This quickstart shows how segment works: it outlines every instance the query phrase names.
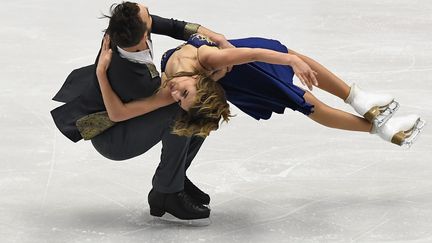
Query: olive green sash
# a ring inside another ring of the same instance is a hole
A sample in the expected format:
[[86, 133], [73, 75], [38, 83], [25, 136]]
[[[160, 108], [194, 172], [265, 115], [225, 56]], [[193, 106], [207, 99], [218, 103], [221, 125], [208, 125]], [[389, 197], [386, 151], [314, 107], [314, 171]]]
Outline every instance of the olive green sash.
[[76, 121], [76, 125], [80, 133], [84, 140], [89, 140], [95, 137], [116, 124], [116, 123], [110, 120], [106, 111], [103, 111], [99, 112], [87, 115], [81, 118]]

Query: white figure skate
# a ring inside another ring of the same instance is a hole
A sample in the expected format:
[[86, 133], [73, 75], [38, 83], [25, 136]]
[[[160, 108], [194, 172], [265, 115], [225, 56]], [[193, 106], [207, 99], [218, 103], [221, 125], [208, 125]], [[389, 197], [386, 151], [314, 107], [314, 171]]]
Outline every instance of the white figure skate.
[[409, 116], [398, 117], [394, 117], [390, 119], [382, 126], [378, 128], [377, 132], [380, 137], [385, 140], [404, 147], [409, 148], [413, 144], [423, 128], [426, 122], [417, 115], [407, 115]]
[[399, 103], [395, 101], [393, 97], [389, 95], [385, 94], [379, 94], [369, 93], [362, 90], [353, 84], [350, 91], [349, 95], [345, 101], [353, 107], [355, 111], [361, 115], [367, 120], [373, 124], [375, 128], [379, 128], [387, 122], [399, 108]]

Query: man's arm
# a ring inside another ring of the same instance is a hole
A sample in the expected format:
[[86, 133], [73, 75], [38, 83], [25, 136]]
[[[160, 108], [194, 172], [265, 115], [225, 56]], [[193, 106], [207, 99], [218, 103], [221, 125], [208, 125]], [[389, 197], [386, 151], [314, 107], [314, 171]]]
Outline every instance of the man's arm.
[[234, 48], [234, 46], [230, 43], [227, 40], [224, 35], [220, 34], [208, 29], [207, 28], [203, 26], [199, 26], [197, 33], [201, 34], [208, 37], [217, 44], [219, 48], [223, 49], [228, 48]]
[[96, 73], [101, 90], [102, 95], [105, 106], [110, 120], [116, 122], [127, 120], [138, 116], [146, 114], [160, 108], [171, 104], [175, 102], [169, 94], [169, 90], [167, 88], [161, 90], [157, 93], [151, 96], [144, 99], [135, 100], [127, 103], [123, 103], [117, 95], [112, 89], [110, 85], [105, 71], [98, 69]]
[[187, 24], [186, 22], [177, 20], [170, 18], [172, 19], [163, 18], [156, 15], [151, 15], [152, 21], [152, 27], [151, 32], [155, 34], [157, 34], [169, 36], [176, 39], [182, 40], [186, 40], [190, 37], [188, 36], [187, 36], [185, 31], [185, 27]]
[[193, 34], [198, 33], [207, 36], [212, 40], [217, 43], [220, 48], [228, 48], [233, 47], [226, 39], [224, 35], [217, 33], [202, 26], [198, 24], [172, 19], [163, 18], [156, 15], [151, 15], [152, 19], [152, 33], [164, 35], [169, 36], [176, 39], [182, 40], [186, 40]]

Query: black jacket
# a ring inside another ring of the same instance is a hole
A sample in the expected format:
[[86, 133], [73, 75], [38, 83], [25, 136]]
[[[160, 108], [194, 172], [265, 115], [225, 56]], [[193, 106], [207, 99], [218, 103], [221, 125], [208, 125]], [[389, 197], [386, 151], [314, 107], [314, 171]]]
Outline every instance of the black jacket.
[[[51, 111], [51, 114], [58, 129], [67, 137], [74, 142], [81, 140], [82, 138], [75, 124], [78, 119], [86, 115], [101, 111], [106, 110], [103, 101], [100, 89], [96, 75], [96, 67], [97, 63], [72, 71], [57, 94], [53, 98], [53, 100], [66, 103]], [[149, 68], [146, 64], [133, 63], [119, 56], [118, 52], [114, 49], [111, 63], [108, 71], [108, 76], [111, 86], [123, 102], [127, 102], [136, 99], [151, 96], [159, 88], [161, 80], [159, 76], [152, 75]], [[188, 23], [172, 19], [167, 19], [152, 15], [153, 22], [152, 27], [152, 33], [165, 35], [182, 40], [186, 40], [192, 32], [187, 28]]]

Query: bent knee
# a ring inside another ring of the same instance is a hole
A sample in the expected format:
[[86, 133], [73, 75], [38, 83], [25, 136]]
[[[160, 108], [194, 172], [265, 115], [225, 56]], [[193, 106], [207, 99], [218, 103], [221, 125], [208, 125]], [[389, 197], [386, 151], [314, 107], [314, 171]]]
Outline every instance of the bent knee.
[[114, 161], [124, 161], [130, 159], [129, 157], [117, 155], [103, 155], [104, 157]]
[[288, 54], [290, 54], [298, 56], [303, 56], [301, 54], [291, 49], [288, 49]]
[[96, 149], [99, 153], [100, 154], [104, 157], [110, 160], [117, 161], [123, 161], [131, 158], [129, 157], [131, 156], [126, 156], [126, 154], [119, 153], [113, 152], [109, 150], [108, 151], [104, 150], [98, 150], [96, 147]]
[[308, 57], [298, 52], [294, 51], [290, 49], [288, 51], [288, 54], [291, 54], [296, 56], [300, 58], [302, 58], [302, 60], [306, 60], [304, 58]]
[[324, 103], [314, 96], [311, 92], [307, 91], [305, 91], [304, 98], [306, 102], [314, 106], [313, 110], [315, 113], [315, 111], [332, 109], [331, 107]]
[[91, 140], [92, 144], [95, 149], [99, 154], [108, 159], [115, 161], [122, 161], [132, 158], [128, 154], [123, 151], [122, 151], [117, 147], [110, 146], [110, 144], [93, 139]]

